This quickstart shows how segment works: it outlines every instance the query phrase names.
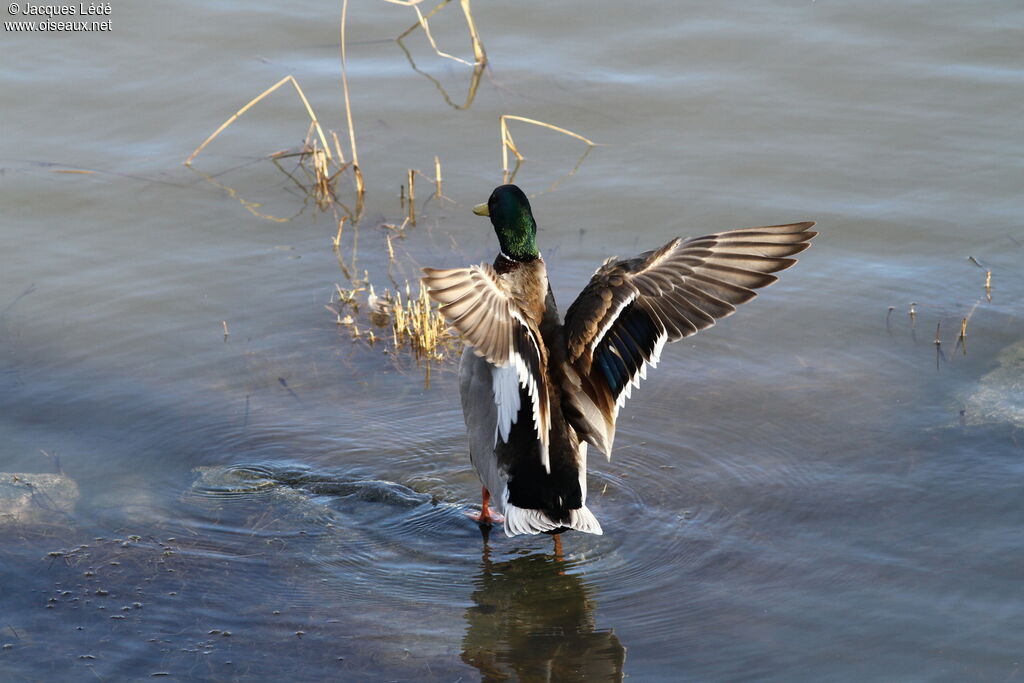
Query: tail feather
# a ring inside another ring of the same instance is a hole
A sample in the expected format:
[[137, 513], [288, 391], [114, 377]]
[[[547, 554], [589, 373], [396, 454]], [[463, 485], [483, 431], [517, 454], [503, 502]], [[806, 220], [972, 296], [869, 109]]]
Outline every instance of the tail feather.
[[600, 524], [594, 515], [586, 506], [570, 511], [570, 518], [568, 522], [557, 522], [548, 517], [542, 510], [521, 508], [507, 503], [504, 510], [505, 520], [504, 528], [507, 536], [513, 536], [523, 534], [536, 534], [554, 530], [559, 528], [566, 527], [586, 533], [601, 535], [603, 531]]
[[586, 533], [598, 535], [602, 535], [603, 531], [599, 522], [588, 507], [584, 506], [576, 510], [572, 510], [570, 514], [570, 528]]

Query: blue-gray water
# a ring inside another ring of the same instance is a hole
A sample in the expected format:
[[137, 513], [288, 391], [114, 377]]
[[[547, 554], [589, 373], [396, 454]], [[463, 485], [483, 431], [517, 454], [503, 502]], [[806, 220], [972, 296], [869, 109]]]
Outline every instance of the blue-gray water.
[[[556, 296], [564, 309], [603, 258], [651, 249], [673, 237], [751, 225], [816, 219], [821, 233], [799, 264], [733, 318], [667, 350], [622, 414], [613, 461], [592, 459], [591, 502], [605, 536], [566, 535], [560, 561], [547, 537], [484, 540], [462, 513], [478, 503], [479, 485], [468, 463], [454, 371], [436, 366], [425, 390], [422, 371], [351, 338], [324, 307], [346, 280], [329, 242], [338, 227], [262, 156], [301, 144], [309, 120], [289, 85], [253, 108], [185, 168], [182, 160], [226, 118], [283, 76], [295, 75], [323, 123], [346, 139], [338, 46], [337, 5], [226, 2], [112, 5], [110, 33], [5, 32], [0, 71], [0, 250], [0, 495], [0, 547], [0, 678], [11, 680], [124, 680], [163, 674], [177, 680], [619, 680], [1013, 680], [1022, 675], [1024, 536], [1024, 314], [1024, 224], [1023, 11], [1012, 3], [619, 3], [615, 4], [477, 3], [473, 12], [490, 61], [468, 108], [455, 109], [391, 40], [416, 20], [411, 8], [364, 0], [349, 6], [348, 76], [367, 197], [356, 258], [378, 291], [389, 286], [385, 223], [402, 223], [399, 189], [411, 167], [431, 175], [437, 155], [448, 200], [431, 199], [432, 182], [417, 180], [418, 223], [395, 243], [397, 280], [415, 277], [419, 265], [450, 266], [493, 259], [494, 233], [468, 210], [501, 181], [498, 116], [511, 113], [560, 125], [601, 143], [551, 192], [584, 152], [583, 143], [518, 122], [511, 129], [526, 160], [515, 180], [531, 193]], [[471, 90], [469, 67], [436, 57], [418, 30], [405, 41], [415, 62], [461, 107]], [[452, 3], [430, 22], [441, 49], [471, 59], [461, 11]], [[66, 488], [32, 496], [31, 476], [60, 472]], [[348, 224], [341, 255], [351, 262], [354, 227]], [[967, 316], [966, 354], [956, 339]], [[255, 215], [298, 216], [281, 224]]]

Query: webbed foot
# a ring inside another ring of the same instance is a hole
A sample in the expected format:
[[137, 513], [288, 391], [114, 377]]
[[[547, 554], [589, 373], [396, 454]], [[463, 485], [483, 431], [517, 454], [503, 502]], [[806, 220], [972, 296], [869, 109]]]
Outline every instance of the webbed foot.
[[482, 487], [482, 503], [480, 513], [470, 512], [465, 512], [466, 516], [482, 525], [490, 525], [503, 523], [505, 520], [502, 515], [490, 509], [489, 505], [490, 497], [490, 493], [486, 487]]
[[477, 512], [468, 511], [464, 513], [467, 517], [480, 524], [492, 525], [493, 524], [500, 524], [505, 521], [503, 515], [489, 509], [485, 509]]

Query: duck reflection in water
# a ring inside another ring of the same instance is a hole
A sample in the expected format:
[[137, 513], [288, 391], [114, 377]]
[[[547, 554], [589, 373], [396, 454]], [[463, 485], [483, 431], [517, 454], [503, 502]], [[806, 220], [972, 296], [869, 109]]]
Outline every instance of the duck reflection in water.
[[481, 569], [472, 594], [473, 605], [466, 610], [467, 631], [463, 641], [462, 660], [480, 671], [482, 681], [622, 681], [625, 649], [611, 629], [596, 629], [594, 591], [580, 575], [566, 572], [573, 565], [563, 560], [558, 545], [554, 554], [536, 553], [498, 562], [492, 561], [485, 531]]

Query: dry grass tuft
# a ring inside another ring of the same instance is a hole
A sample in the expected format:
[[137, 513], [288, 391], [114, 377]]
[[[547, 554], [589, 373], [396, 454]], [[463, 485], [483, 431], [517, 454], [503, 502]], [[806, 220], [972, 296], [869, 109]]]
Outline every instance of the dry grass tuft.
[[[387, 288], [382, 295], [377, 295], [372, 285], [366, 289], [358, 288], [347, 290], [336, 285], [338, 299], [326, 308], [336, 315], [336, 324], [348, 329], [353, 339], [364, 339], [372, 345], [391, 342], [386, 352], [396, 357], [403, 351], [410, 350], [418, 363], [444, 360], [459, 347], [458, 338], [450, 328], [439, 311], [439, 307], [430, 299], [425, 288], [419, 285], [415, 297], [411, 292], [411, 285], [406, 281], [404, 287], [404, 296], [398, 289], [393, 293]], [[365, 316], [361, 316], [357, 295], [363, 291], [367, 291]], [[391, 333], [382, 337], [375, 334], [373, 327], [386, 329]], [[363, 330], [359, 328], [363, 320]]]
[[[400, 293], [396, 292], [391, 307], [391, 325], [393, 342], [397, 350], [406, 344], [411, 348], [418, 360], [441, 360], [456, 347], [457, 337], [439, 312], [439, 308], [429, 297], [425, 287], [418, 285], [418, 293], [414, 298], [411, 294], [408, 281], [405, 286], [406, 296], [404, 302]], [[390, 295], [385, 292], [385, 300]]]

